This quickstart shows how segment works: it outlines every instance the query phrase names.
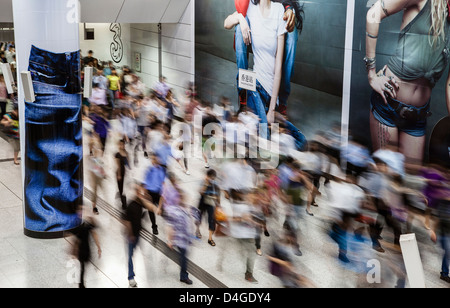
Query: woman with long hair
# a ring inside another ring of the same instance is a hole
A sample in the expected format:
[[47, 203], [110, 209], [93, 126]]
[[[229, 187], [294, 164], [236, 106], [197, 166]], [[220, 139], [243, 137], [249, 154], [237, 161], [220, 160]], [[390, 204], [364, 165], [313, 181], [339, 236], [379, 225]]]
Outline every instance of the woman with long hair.
[[[447, 0], [378, 0], [369, 10], [367, 14], [366, 31], [366, 54], [365, 61], [369, 83], [372, 88], [370, 121], [371, 135], [374, 151], [392, 143], [397, 144], [399, 150], [405, 157], [407, 163], [422, 163], [424, 156], [426, 126], [427, 118], [430, 114], [430, 100], [433, 88], [442, 75], [448, 64], [448, 38], [450, 22], [448, 18]], [[397, 47], [386, 65], [377, 74], [376, 53], [380, 23], [384, 18], [402, 12], [403, 16]], [[446, 91], [447, 107], [450, 113], [450, 90], [448, 85]]]

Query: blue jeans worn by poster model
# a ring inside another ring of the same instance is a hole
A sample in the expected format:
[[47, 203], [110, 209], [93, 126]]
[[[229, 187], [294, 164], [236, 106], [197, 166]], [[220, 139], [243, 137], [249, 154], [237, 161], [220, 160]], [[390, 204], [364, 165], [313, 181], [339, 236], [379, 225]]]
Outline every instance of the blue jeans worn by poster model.
[[[238, 69], [243, 69], [248, 70], [248, 51], [247, 46], [244, 42], [244, 41], [241, 30], [240, 24], [235, 25], [235, 44], [236, 60]], [[239, 71], [237, 74], [236, 80], [237, 78], [237, 83], [238, 95], [241, 90], [244, 90], [241, 88], [239, 88]], [[248, 18], [246, 18], [248, 23], [249, 23]]]
[[288, 98], [291, 92], [291, 80], [294, 70], [296, 51], [297, 53], [297, 46], [299, 35], [297, 29], [293, 31], [287, 33], [285, 41], [285, 48], [283, 66], [283, 70], [280, 88], [279, 93], [279, 101], [280, 109], [284, 109], [281, 106], [287, 107]]
[[264, 124], [268, 123], [267, 117], [267, 113], [270, 105], [271, 97], [258, 81], [256, 83], [256, 91], [248, 91], [247, 103], [247, 107], [255, 113], [260, 119], [260, 123]]
[[401, 131], [415, 137], [420, 137], [425, 135], [426, 131], [426, 126], [427, 122], [426, 118], [414, 122], [406, 121], [389, 103], [390, 100], [394, 101], [404, 107], [410, 108], [418, 112], [430, 112], [430, 100], [422, 107], [416, 107], [405, 104], [399, 101], [392, 98], [388, 98], [388, 104], [386, 105], [383, 100], [380, 94], [374, 91], [372, 91], [370, 100], [372, 113], [376, 120], [377, 120], [384, 125], [391, 127], [397, 127]]
[[83, 192], [81, 103], [80, 57], [79, 52], [60, 53], [56, 54], [32, 46], [29, 63], [36, 100], [32, 103], [25, 102], [25, 120], [26, 132], [25, 155], [25, 182], [24, 186], [25, 200], [25, 228], [31, 231], [40, 232], [57, 232], [73, 229], [82, 223], [76, 212], [78, 206], [82, 204]]
[[[288, 97], [290, 93], [291, 89], [290, 81], [294, 70], [294, 64], [298, 39], [298, 31], [295, 30], [286, 36], [286, 41], [282, 77], [279, 94], [278, 104], [286, 106]], [[248, 91], [247, 98], [247, 106], [256, 114], [261, 118], [260, 123], [267, 123], [267, 116], [266, 116], [270, 103], [271, 95], [269, 95], [261, 85], [257, 81], [257, 91], [260, 95], [260, 99], [256, 96], [259, 95], [255, 92]], [[236, 60], [238, 69], [244, 69], [248, 70], [248, 50], [243, 38], [239, 23], [235, 28], [235, 38]], [[285, 123], [292, 136], [296, 139], [296, 145], [299, 150], [304, 148], [306, 144], [306, 138], [291, 122], [287, 121]], [[239, 72], [237, 75], [237, 84], [238, 94], [243, 89], [239, 87]]]
[[301, 151], [306, 150], [307, 142], [307, 140], [305, 136], [300, 131], [297, 127], [290, 122], [286, 120], [284, 123], [284, 124], [286, 128], [289, 132], [292, 137], [294, 137], [296, 146], [299, 151]]

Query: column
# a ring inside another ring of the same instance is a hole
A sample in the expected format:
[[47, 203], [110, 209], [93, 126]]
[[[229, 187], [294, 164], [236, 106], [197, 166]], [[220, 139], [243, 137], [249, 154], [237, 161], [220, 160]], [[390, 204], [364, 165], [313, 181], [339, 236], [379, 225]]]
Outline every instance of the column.
[[13, 0], [13, 8], [18, 72], [30, 71], [32, 84], [31, 88], [34, 92], [34, 101], [26, 101], [22, 77], [18, 73], [18, 94], [21, 142], [24, 216], [24, 233], [28, 236], [36, 238], [58, 238], [64, 236], [65, 231], [72, 231], [80, 225], [82, 217], [77, 214], [83, 200], [83, 191], [81, 97], [79, 38], [79, 0]]

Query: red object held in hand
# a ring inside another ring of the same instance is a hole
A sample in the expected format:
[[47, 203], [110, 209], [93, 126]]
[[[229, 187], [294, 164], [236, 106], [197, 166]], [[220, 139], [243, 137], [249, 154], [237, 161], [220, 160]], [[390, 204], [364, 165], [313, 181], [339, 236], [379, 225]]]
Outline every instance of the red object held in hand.
[[448, 13], [447, 18], [447, 19], [450, 23], [450, 0], [447, 0], [447, 15]]

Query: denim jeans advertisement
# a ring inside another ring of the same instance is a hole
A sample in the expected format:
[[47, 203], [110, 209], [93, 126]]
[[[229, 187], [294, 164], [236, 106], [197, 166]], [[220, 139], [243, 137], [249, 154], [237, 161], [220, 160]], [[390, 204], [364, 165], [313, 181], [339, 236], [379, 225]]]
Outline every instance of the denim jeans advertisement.
[[78, 227], [81, 221], [76, 211], [83, 201], [81, 93], [79, 39], [77, 15], [79, 11], [78, 1], [44, 0], [15, 0], [13, 4], [19, 72], [30, 71], [35, 101], [25, 101], [24, 88], [19, 82], [19, 104], [21, 119], [21, 140], [23, 148], [23, 170], [24, 230], [28, 236], [39, 238], [60, 238], [64, 232]]
[[[296, 145], [300, 148], [320, 130], [329, 130], [333, 124], [341, 122], [346, 16], [346, 1], [338, 0], [286, 1], [277, 0], [269, 1], [238, 0], [228, 1], [197, 0], [195, 13], [196, 55], [195, 75], [197, 90], [201, 98], [214, 104], [223, 96], [229, 98], [236, 112], [244, 105], [259, 117], [261, 123], [271, 123], [271, 108], [275, 109], [279, 121], [287, 116], [286, 129], [296, 132]], [[252, 70], [257, 75], [257, 91], [244, 90], [238, 87], [238, 69]]]

